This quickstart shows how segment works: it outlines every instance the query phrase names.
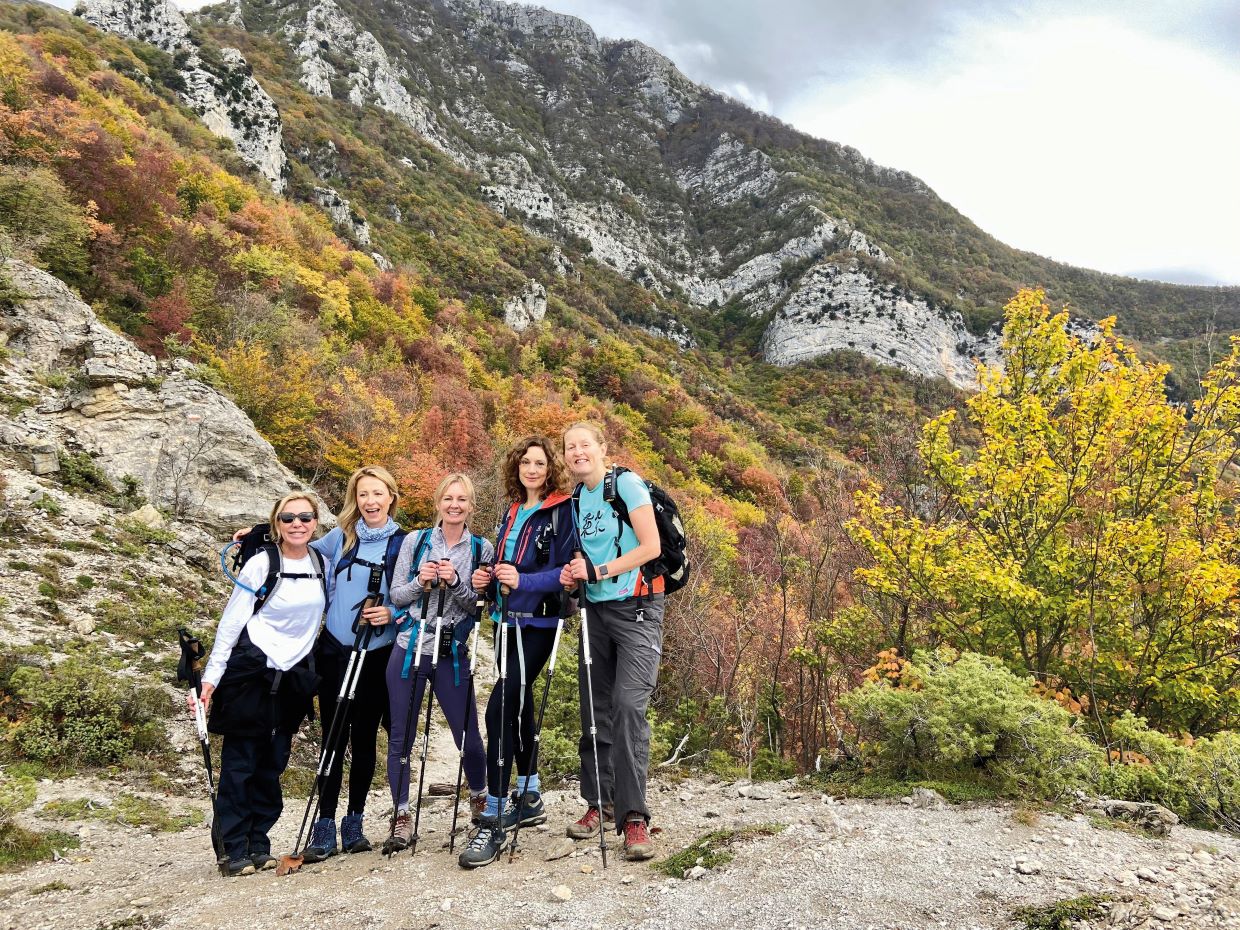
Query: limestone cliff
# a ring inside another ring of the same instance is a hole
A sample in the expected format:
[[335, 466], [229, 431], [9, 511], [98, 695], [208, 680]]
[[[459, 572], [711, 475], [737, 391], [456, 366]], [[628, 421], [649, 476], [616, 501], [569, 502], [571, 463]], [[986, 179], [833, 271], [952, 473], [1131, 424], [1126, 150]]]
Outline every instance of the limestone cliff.
[[196, 42], [187, 20], [171, 0], [82, 0], [77, 11], [89, 22], [103, 30], [146, 42], [172, 55], [184, 83], [179, 92], [186, 103], [213, 133], [232, 140], [243, 159], [265, 176], [277, 192], [284, 191], [287, 163], [283, 148], [280, 116], [271, 98], [251, 74], [248, 64], [236, 48], [222, 48], [209, 60], [204, 56], [200, 42]]
[[284, 466], [244, 413], [215, 389], [194, 378], [185, 363], [161, 364], [100, 322], [93, 311], [56, 278], [19, 260], [6, 260], [0, 269], [24, 297], [0, 317], [0, 343], [6, 351], [0, 364], [0, 387], [21, 409], [14, 416], [0, 420], [0, 445], [20, 456], [35, 473], [55, 472], [59, 453], [86, 452], [116, 486], [133, 481], [144, 496], [159, 508], [219, 527], [233, 528], [265, 517], [272, 500], [303, 484]]

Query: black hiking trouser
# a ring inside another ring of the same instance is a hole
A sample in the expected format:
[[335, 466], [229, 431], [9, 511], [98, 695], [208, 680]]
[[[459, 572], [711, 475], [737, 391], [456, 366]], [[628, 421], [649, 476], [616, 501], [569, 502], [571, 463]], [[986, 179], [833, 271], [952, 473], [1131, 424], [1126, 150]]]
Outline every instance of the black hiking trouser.
[[281, 775], [288, 764], [291, 749], [292, 731], [276, 730], [270, 734], [257, 736], [233, 734], [225, 735], [223, 741], [215, 814], [220, 839], [229, 858], [234, 860], [270, 853], [269, 831], [277, 821], [282, 811]]
[[[518, 633], [515, 624], [509, 627], [506, 687], [502, 689], [498, 679], [486, 707], [488, 790], [491, 796], [501, 798], [507, 795], [514, 757], [518, 774], [531, 776], [530, 766], [534, 744], [535, 708], [534, 687], [536, 680], [549, 659], [556, 630], [527, 626], [520, 629], [521, 648], [524, 658], [526, 683], [522, 707], [520, 662], [517, 644]], [[503, 775], [502, 780], [500, 764], [501, 701], [507, 718], [502, 728]], [[514, 747], [514, 731], [517, 735]]]
[[[366, 652], [354, 698], [337, 737], [336, 754], [330, 769], [325, 773], [320, 788], [320, 817], [335, 820], [343, 777], [344, 747], [348, 745], [351, 756], [347, 814], [362, 814], [377, 765], [377, 736], [380, 726], [390, 732], [389, 701], [384, 673], [393, 647], [389, 645]], [[318, 692], [322, 747], [331, 729], [337, 701], [352, 649], [339, 643], [330, 632], [324, 631], [320, 637], [316, 654], [317, 671], [322, 677]]]

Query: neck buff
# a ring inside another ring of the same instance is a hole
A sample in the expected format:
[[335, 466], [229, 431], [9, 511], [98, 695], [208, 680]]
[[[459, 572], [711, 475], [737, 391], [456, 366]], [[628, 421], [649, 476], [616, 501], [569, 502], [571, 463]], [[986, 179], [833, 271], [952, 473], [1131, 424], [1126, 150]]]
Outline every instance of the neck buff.
[[375, 529], [369, 528], [363, 519], [359, 518], [356, 525], [356, 532], [359, 542], [372, 542], [384, 540], [390, 538], [399, 528], [398, 524], [389, 516], [385, 525]]

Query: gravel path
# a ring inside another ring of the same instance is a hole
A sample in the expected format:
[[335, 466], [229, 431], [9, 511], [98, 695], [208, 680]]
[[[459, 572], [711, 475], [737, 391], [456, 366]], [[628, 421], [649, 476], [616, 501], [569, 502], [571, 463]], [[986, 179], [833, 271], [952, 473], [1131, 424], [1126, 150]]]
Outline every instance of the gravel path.
[[[0, 928], [242, 928], [246, 930], [467, 928], [631, 927], [645, 930], [819, 928], [839, 930], [1014, 927], [1012, 908], [1092, 894], [1111, 895], [1110, 915], [1095, 926], [1140, 927], [1240, 927], [1240, 839], [1178, 827], [1164, 840], [1098, 827], [1084, 816], [1043, 815], [1031, 826], [1016, 822], [1010, 807], [839, 801], [788, 784], [749, 786], [690, 780], [653, 785], [660, 856], [682, 849], [706, 831], [766, 823], [787, 824], [785, 831], [738, 845], [734, 862], [693, 879], [669, 879], [646, 864], [629, 863], [612, 854], [604, 871], [596, 844], [578, 843], [567, 857], [546, 862], [549, 851], [570, 845], [561, 830], [581, 809], [569, 792], [548, 792], [549, 825], [523, 832], [521, 855], [470, 874], [459, 869], [443, 847], [451, 817], [451, 801], [433, 798], [425, 809], [419, 853], [387, 860], [377, 853], [338, 857], [283, 879], [269, 873], [221, 880], [211, 864], [206, 828], [152, 835], [130, 828], [66, 822], [60, 828], [87, 827], [81, 847], [67, 859], [0, 876]], [[430, 781], [449, 781], [456, 774], [451, 742], [438, 733]], [[108, 786], [77, 781], [43, 786], [36, 809], [52, 797], [106, 793]], [[303, 806], [293, 800], [274, 834], [276, 850], [290, 848]], [[387, 832], [383, 797], [374, 794], [367, 827], [373, 841]], [[572, 897], [562, 902], [551, 890], [564, 885]], [[69, 887], [33, 893], [54, 881]]]

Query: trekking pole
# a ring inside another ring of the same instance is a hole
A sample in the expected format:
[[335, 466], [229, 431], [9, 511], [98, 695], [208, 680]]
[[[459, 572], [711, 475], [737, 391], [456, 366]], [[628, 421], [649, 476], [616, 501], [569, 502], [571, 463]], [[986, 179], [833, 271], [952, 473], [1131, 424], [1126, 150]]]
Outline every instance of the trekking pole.
[[198, 738], [203, 755], [208, 782], [211, 805], [210, 837], [218, 863], [228, 861], [215, 819], [216, 791], [210, 752], [210, 745], [205, 712], [200, 699], [201, 691], [201, 679], [195, 663], [205, 658], [205, 651], [199, 638], [195, 637], [185, 628], [180, 628], [177, 633], [182, 653], [177, 672], [178, 680], [190, 685], [189, 693], [193, 707]]
[[397, 781], [396, 796], [393, 800], [393, 808], [389, 829], [389, 838], [385, 841], [382, 852], [385, 857], [390, 857], [398, 850], [393, 842], [395, 826], [399, 805], [399, 796], [408, 787], [410, 775], [409, 762], [412, 749], [412, 729], [414, 718], [416, 687], [417, 677], [420, 671], [422, 632], [426, 622], [429, 603], [429, 591], [435, 582], [424, 582], [419, 623], [411, 629], [411, 639], [406, 649], [414, 648], [413, 670], [414, 678], [411, 688], [403, 733], [404, 737]]
[[[533, 736], [533, 745], [527, 779], [537, 772], [541, 733], [548, 701], [550, 688], [555, 669], [558, 649], [564, 624], [563, 602], [558, 620], [548, 664], [545, 684], [538, 716]], [[512, 862], [518, 847], [518, 837], [524, 812], [525, 791], [520, 790], [514, 832], [509, 851], [509, 862]], [[601, 803], [600, 802], [600, 832], [602, 828]]]
[[[459, 813], [459, 802], [463, 778], [465, 754], [465, 741], [468, 730], [470, 709], [476, 706], [476, 695], [474, 675], [476, 663], [477, 643], [482, 616], [486, 601], [485, 590], [478, 593], [475, 605], [475, 624], [472, 635], [469, 658], [469, 689], [459, 751], [458, 773], [454, 798], [453, 816], [449, 844], [449, 852], [453, 853]], [[480, 564], [479, 568], [490, 568], [490, 564]]]
[[293, 853], [281, 857], [275, 874], [282, 876], [299, 870], [304, 863], [303, 837], [313, 811], [317, 815], [321, 794], [322, 783], [334, 764], [339, 743], [345, 729], [345, 722], [357, 688], [374, 628], [362, 619], [364, 611], [378, 603], [381, 597], [382, 565], [371, 568], [368, 580], [366, 597], [358, 604], [353, 627], [355, 639], [336, 700], [331, 723], [321, 749], [318, 766]]
[[499, 664], [500, 714], [499, 741], [497, 754], [499, 775], [498, 822], [502, 830], [504, 810], [508, 786], [505, 776], [505, 768], [507, 753], [504, 737], [505, 731], [509, 727], [506, 715], [506, 687], [508, 656], [508, 640], [507, 599], [511, 589], [506, 585], [500, 585], [499, 609], [500, 621], [497, 631], [499, 638]]
[[[603, 799], [601, 789], [601, 781], [597, 743], [597, 732], [591, 674], [592, 662], [588, 630], [588, 617], [585, 582], [578, 582], [578, 592], [581, 622], [581, 646], [586, 675], [587, 692], [590, 723], [589, 727], [592, 747], [599, 819], [600, 848], [603, 867], [607, 868], [607, 848], [604, 837]], [[582, 557], [582, 552], [576, 551], [574, 557]]]
[[434, 699], [434, 687], [440, 651], [439, 647], [447, 586], [445, 582], [438, 580], [439, 592], [435, 630], [431, 654], [431, 666], [426, 686], [428, 692], [424, 731], [424, 738], [420, 761], [419, 785], [415, 811], [414, 826], [411, 842], [411, 855], [416, 854], [416, 848], [419, 837], [420, 813], [425, 781], [425, 772], [428, 754], [431, 721]]

